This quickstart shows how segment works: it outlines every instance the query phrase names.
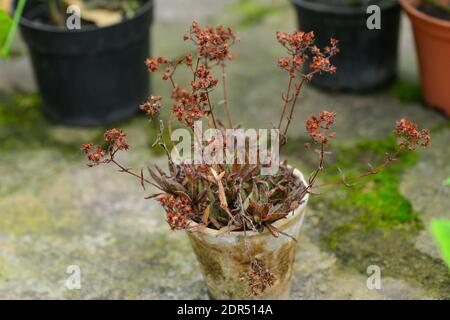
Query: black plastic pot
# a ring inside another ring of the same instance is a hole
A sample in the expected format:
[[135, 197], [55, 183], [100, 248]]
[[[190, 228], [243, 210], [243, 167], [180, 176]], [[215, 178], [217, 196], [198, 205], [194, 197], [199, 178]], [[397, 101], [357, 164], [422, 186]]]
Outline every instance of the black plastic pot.
[[333, 37], [339, 40], [340, 53], [331, 60], [337, 68], [337, 73], [330, 75], [320, 75], [313, 78], [312, 84], [319, 87], [340, 91], [371, 91], [389, 84], [396, 78], [399, 27], [400, 17], [400, 6], [396, 0], [389, 3], [380, 4], [381, 12], [381, 29], [368, 30], [367, 25], [368, 15], [365, 7], [336, 6], [304, 0], [292, 0], [297, 12], [299, 23], [299, 29], [303, 31], [314, 31], [316, 38], [316, 43], [320, 48], [329, 44], [329, 39]]
[[22, 35], [29, 49], [37, 82], [43, 99], [43, 111], [46, 117], [60, 123], [84, 126], [99, 126], [128, 118], [138, 110], [138, 105], [147, 98], [149, 91], [149, 75], [143, 61], [149, 56], [150, 28], [152, 20], [153, 0], [144, 0], [142, 6], [133, 18], [124, 20], [120, 23], [106, 27], [99, 28], [92, 25], [83, 25], [80, 30], [73, 30], [40, 23], [36, 21], [48, 15], [46, 2], [28, 1], [20, 26]]

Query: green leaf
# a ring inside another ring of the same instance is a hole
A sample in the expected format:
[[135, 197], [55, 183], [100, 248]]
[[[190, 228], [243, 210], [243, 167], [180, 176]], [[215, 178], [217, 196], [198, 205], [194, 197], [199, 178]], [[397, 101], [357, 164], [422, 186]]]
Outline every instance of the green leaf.
[[12, 20], [4, 11], [0, 11], [4, 13], [2, 15], [0, 12], [0, 26], [3, 26], [3, 22], [5, 22], [5, 29], [4, 33], [0, 30], [0, 57], [5, 58], [9, 57], [9, 53], [16, 33], [19, 22], [22, 16], [23, 11], [27, 0], [19, 0]]
[[236, 0], [231, 7], [232, 11], [238, 14], [240, 18], [240, 24], [245, 27], [251, 25], [258, 23], [268, 16], [275, 14], [279, 12], [286, 7], [284, 4], [262, 4], [260, 0]]
[[9, 15], [4, 10], [0, 10], [0, 48], [3, 48], [5, 42], [13, 22], [13, 21]]
[[450, 175], [445, 181], [444, 179], [443, 185], [446, 186], [450, 186]]
[[438, 243], [440, 248], [441, 254], [442, 257], [449, 267], [450, 271], [450, 220], [432, 220], [431, 225], [431, 231], [434, 237]]

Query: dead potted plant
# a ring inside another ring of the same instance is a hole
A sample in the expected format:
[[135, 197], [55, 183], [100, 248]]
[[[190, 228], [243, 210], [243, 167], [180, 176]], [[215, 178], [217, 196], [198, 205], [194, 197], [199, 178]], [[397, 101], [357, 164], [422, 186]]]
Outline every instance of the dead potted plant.
[[[321, 185], [317, 181], [319, 174], [323, 171], [329, 143], [334, 136], [333, 127], [336, 113], [325, 111], [306, 120], [306, 129], [312, 139], [305, 149], [316, 146], [318, 155], [318, 165], [307, 179], [296, 169], [291, 167], [285, 162], [279, 163], [278, 149], [285, 145], [288, 131], [304, 83], [320, 73], [334, 73], [336, 69], [329, 60], [339, 52], [335, 38], [323, 50], [315, 46], [313, 32], [276, 33], [277, 40], [288, 54], [278, 59], [278, 64], [287, 74], [287, 88], [282, 97], [279, 119], [275, 128], [271, 129], [270, 143], [264, 139], [262, 130], [252, 134], [235, 125], [228, 109], [228, 95], [226, 83], [226, 65], [233, 56], [230, 49], [237, 39], [232, 29], [220, 26], [202, 28], [194, 22], [184, 39], [193, 43], [197, 50], [174, 60], [163, 57], [146, 60], [150, 72], [163, 72], [162, 78], [171, 86], [173, 103], [167, 125], [171, 139], [166, 143], [163, 138], [164, 126], [160, 119], [160, 133], [155, 143], [165, 151], [168, 161], [168, 172], [157, 166], [148, 168], [149, 178], [142, 169], [136, 172], [119, 162], [116, 154], [129, 149], [124, 131], [116, 128], [106, 131], [103, 144], [86, 144], [81, 147], [88, 159], [88, 165], [111, 164], [137, 179], [143, 187], [151, 186], [158, 191], [147, 197], [159, 202], [165, 211], [166, 219], [172, 230], [186, 230], [199, 263], [211, 297], [218, 299], [287, 299], [289, 294], [298, 237], [309, 196], [318, 188], [330, 185], [347, 185], [351, 182], [377, 173], [394, 161], [402, 152], [413, 149], [418, 145], [426, 146], [430, 139], [428, 131], [418, 129], [416, 125], [405, 119], [398, 121], [396, 126], [399, 142], [397, 152], [387, 155], [383, 163], [359, 175]], [[163, 102], [161, 96], [152, 96], [140, 106], [152, 119], [159, 115]], [[176, 70], [182, 67], [192, 71], [192, 81], [183, 88], [176, 80]], [[170, 148], [182, 136], [179, 131], [172, 129], [172, 122], [176, 118], [184, 127], [182, 132], [186, 133], [188, 143]], [[219, 104], [212, 100], [210, 93], [218, 88], [220, 81], [224, 99]], [[227, 116], [225, 122], [217, 118], [216, 107], [223, 107]], [[197, 130], [206, 122], [209, 129], [203, 134]], [[311, 72], [304, 74], [301, 67], [307, 63]], [[258, 154], [251, 156], [256, 145]]]

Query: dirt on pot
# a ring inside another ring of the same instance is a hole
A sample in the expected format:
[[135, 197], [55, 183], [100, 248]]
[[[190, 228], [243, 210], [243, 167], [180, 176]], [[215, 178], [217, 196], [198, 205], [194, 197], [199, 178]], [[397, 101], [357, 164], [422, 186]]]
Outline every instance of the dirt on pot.
[[446, 20], [450, 20], [450, 3], [448, 11], [445, 11], [427, 3], [423, 3], [418, 6], [418, 10], [426, 14], [436, 18]]

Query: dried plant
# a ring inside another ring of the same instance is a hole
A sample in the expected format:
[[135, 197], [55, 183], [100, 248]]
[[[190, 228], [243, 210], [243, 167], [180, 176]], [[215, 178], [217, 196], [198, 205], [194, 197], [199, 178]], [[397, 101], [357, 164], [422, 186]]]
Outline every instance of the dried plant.
[[275, 275], [268, 269], [264, 268], [258, 260], [253, 259], [250, 264], [250, 268], [246, 274], [241, 275], [240, 282], [248, 282], [247, 294], [250, 296], [257, 296], [265, 292], [265, 290], [273, 285], [276, 279]]
[[[192, 233], [202, 228], [218, 229], [220, 233], [238, 231], [270, 232], [274, 237], [286, 235], [272, 224], [277, 221], [285, 218], [305, 201], [305, 196], [317, 187], [333, 184], [349, 185], [350, 181], [377, 173], [396, 159], [402, 150], [412, 150], [418, 145], [426, 146], [431, 138], [427, 130], [418, 130], [417, 126], [405, 119], [399, 121], [396, 128], [400, 141], [397, 153], [388, 156], [381, 165], [357, 176], [321, 185], [316, 184], [317, 177], [324, 168], [324, 161], [327, 154], [326, 147], [335, 135], [332, 129], [336, 116], [335, 112], [323, 111], [318, 115], [312, 115], [306, 122], [306, 129], [312, 140], [306, 147], [317, 145], [319, 157], [318, 164], [305, 186], [293, 173], [293, 169], [284, 162], [280, 166], [278, 173], [273, 175], [260, 175], [261, 164], [240, 163], [236, 161], [230, 164], [175, 164], [162, 137], [163, 126], [155, 144], [163, 148], [168, 158], [169, 173], [156, 166], [148, 168], [149, 178], [145, 177], [143, 171], [136, 172], [119, 163], [115, 157], [118, 151], [128, 150], [125, 135], [119, 128], [105, 132], [105, 145], [86, 144], [81, 148], [87, 155], [89, 166], [108, 163], [116, 165], [120, 170], [137, 178], [143, 187], [151, 185], [159, 190], [146, 198], [157, 200], [166, 211], [166, 219], [172, 230], [186, 229]], [[196, 121], [205, 119], [210, 127], [223, 131], [229, 128], [235, 128], [228, 105], [226, 78], [226, 63], [234, 58], [230, 48], [239, 40], [232, 29], [220, 26], [202, 28], [194, 21], [184, 40], [193, 43], [197, 50], [174, 60], [164, 57], [150, 58], [145, 62], [150, 72], [162, 72], [162, 79], [168, 82], [172, 89], [172, 103], [167, 127], [170, 133], [175, 118], [190, 131]], [[280, 117], [276, 128], [280, 130], [280, 146], [286, 143], [288, 130], [304, 83], [319, 73], [335, 73], [336, 69], [329, 60], [339, 52], [337, 40], [331, 39], [330, 46], [320, 49], [314, 46], [314, 32], [295, 32], [291, 34], [277, 32], [276, 37], [281, 46], [285, 48], [287, 55], [278, 59], [278, 65], [287, 72], [288, 80], [286, 92], [282, 94]], [[261, 261], [254, 260], [246, 245], [251, 262], [249, 272], [241, 278], [249, 283], [249, 292], [253, 295], [261, 294], [277, 280]], [[227, 127], [215, 116], [215, 104], [209, 94], [218, 87], [220, 80], [214, 76], [214, 69], [219, 70], [227, 121]], [[163, 102], [161, 96], [152, 96], [139, 107], [153, 118], [159, 115]], [[184, 67], [192, 72], [192, 80], [188, 87], [183, 87], [175, 81], [174, 75], [179, 67]], [[307, 74], [302, 71], [306, 63], [309, 67]], [[209, 144], [201, 142], [201, 148], [206, 148]]]

